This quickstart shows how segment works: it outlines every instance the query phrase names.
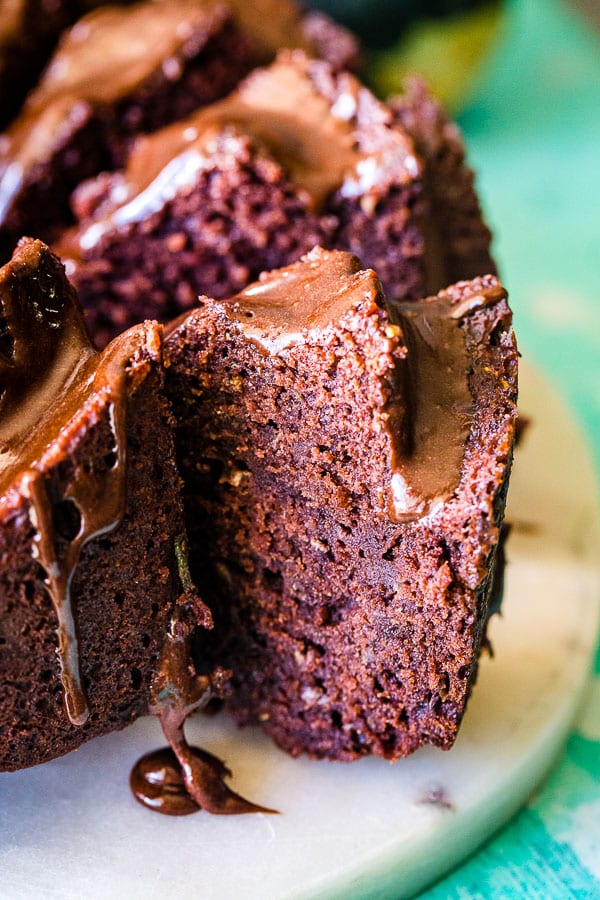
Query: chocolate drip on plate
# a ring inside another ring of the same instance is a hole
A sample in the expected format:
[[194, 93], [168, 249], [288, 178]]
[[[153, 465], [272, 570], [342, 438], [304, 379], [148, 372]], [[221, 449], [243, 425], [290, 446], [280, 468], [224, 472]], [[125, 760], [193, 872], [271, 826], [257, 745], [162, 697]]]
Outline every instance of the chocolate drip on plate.
[[[182, 769], [177, 757], [171, 748], [162, 748], [142, 756], [131, 771], [130, 784], [133, 795], [141, 804], [162, 814], [175, 816], [192, 814], [199, 811], [200, 807], [188, 791], [183, 776]], [[228, 767], [219, 759], [213, 755], [196, 747], [189, 747], [189, 753], [198, 760], [199, 767], [208, 766], [217, 780], [232, 775]]]
[[238, 814], [275, 811], [249, 802], [228, 788], [223, 779], [231, 773], [222, 761], [203, 750], [190, 746], [185, 738], [184, 723], [188, 716], [205, 705], [213, 694], [220, 695], [228, 673], [218, 668], [209, 676], [193, 675], [190, 651], [189, 628], [183, 621], [174, 619], [166, 639], [153, 686], [153, 696], [150, 712], [158, 717], [170, 747], [158, 750], [144, 756], [135, 764], [130, 777], [130, 784], [133, 794], [140, 803], [155, 811], [170, 815], [184, 815], [202, 809], [214, 814]]

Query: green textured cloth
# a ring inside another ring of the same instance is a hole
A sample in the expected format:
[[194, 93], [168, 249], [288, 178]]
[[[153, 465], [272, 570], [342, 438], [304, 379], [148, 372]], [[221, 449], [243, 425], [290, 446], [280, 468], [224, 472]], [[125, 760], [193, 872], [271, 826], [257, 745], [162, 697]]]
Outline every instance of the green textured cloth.
[[[539, 366], [577, 412], [600, 470], [600, 35], [571, 8], [553, 0], [521, 0], [510, 7], [505, 30], [474, 101], [462, 121], [471, 161], [477, 171], [484, 207], [496, 237], [496, 250], [502, 276], [510, 292], [521, 353]], [[513, 820], [472, 858], [423, 895], [428, 900], [447, 898], [541, 898], [600, 897], [600, 656], [598, 652], [588, 699], [560, 761], [547, 782]]]

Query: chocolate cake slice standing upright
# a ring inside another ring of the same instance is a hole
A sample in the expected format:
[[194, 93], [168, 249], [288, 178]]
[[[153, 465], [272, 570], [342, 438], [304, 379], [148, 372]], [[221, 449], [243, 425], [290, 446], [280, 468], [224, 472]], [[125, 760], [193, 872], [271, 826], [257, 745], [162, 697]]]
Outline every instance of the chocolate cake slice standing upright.
[[371, 753], [395, 760], [427, 742], [446, 749], [453, 744], [474, 679], [489, 616], [497, 604], [498, 544], [511, 462], [515, 419], [517, 356], [506, 293], [493, 275], [457, 284], [433, 297], [388, 309], [379, 279], [350, 254], [316, 249], [298, 263], [268, 274], [228, 301], [205, 300], [172, 326], [166, 341], [167, 387], [175, 408], [177, 454], [184, 481], [192, 565], [215, 617], [215, 633], [198, 636], [198, 663], [220, 662], [234, 670], [229, 707], [241, 723], [258, 722], [287, 752], [345, 760]]
[[[296, 51], [283, 53], [271, 67], [253, 72], [229, 97], [168, 128], [137, 141], [123, 171], [83, 185], [73, 199], [80, 225], [59, 242], [87, 312], [94, 335], [101, 343], [127, 325], [149, 315], [163, 321], [194, 305], [198, 293], [222, 299], [240, 290], [262, 271], [292, 263], [316, 244], [353, 251], [377, 270], [390, 299], [417, 299], [447, 284], [436, 221], [423, 177], [423, 167], [411, 136], [394, 122], [392, 113], [352, 76]], [[465, 259], [465, 269], [490, 269], [477, 246], [477, 265]]]
[[[179, 478], [174, 461], [170, 409], [163, 393], [161, 328], [153, 323], [138, 325], [99, 354], [91, 346], [76, 298], [59, 261], [38, 241], [23, 241], [9, 264], [0, 269], [0, 630], [0, 770], [15, 770], [64, 754], [91, 737], [122, 727], [148, 710], [151, 685], [178, 598], [182, 593], [175, 546], [184, 533]], [[208, 615], [198, 602], [196, 616]]]

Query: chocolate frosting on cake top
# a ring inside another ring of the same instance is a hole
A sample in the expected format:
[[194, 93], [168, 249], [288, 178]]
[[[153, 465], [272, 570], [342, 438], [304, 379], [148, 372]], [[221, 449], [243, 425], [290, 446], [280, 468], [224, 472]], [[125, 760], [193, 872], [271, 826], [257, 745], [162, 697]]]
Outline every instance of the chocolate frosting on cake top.
[[[1, 342], [0, 351], [0, 492], [4, 492], [20, 472], [30, 467], [42, 454], [59, 429], [77, 410], [92, 381], [95, 353], [84, 327], [83, 318], [72, 289], [65, 281], [59, 286], [60, 273], [47, 248], [39, 242], [32, 242], [19, 247], [10, 263], [0, 271]], [[64, 392], [71, 385], [74, 389], [72, 396]]]
[[193, 174], [192, 154], [196, 156], [199, 165], [211, 155], [211, 139], [225, 129], [249, 135], [265, 146], [287, 169], [295, 183], [306, 192], [316, 206], [341, 185], [345, 178], [353, 174], [361, 155], [356, 147], [351, 122], [333, 114], [326, 98], [319, 94], [298, 65], [294, 65], [290, 59], [280, 58], [272, 67], [254, 72], [230, 96], [154, 136], [140, 138], [131, 156], [126, 175], [128, 191], [140, 202], [142, 193], [152, 185], [172, 159], [181, 156], [190, 161], [190, 174]]
[[115, 181], [112, 195], [80, 239], [83, 249], [90, 248], [110, 228], [141, 221], [156, 212], [184, 186], [193, 184], [198, 172], [211, 167], [211, 158], [219, 149], [219, 135], [248, 135], [280, 162], [312, 208], [318, 208], [337, 190], [349, 197], [377, 193], [380, 186], [392, 177], [398, 183], [413, 179], [419, 170], [412, 142], [400, 129], [387, 125], [390, 114], [379, 104], [380, 119], [375, 146], [372, 150], [356, 128], [362, 103], [377, 104], [371, 94], [350, 74], [339, 77], [341, 87], [334, 101], [320, 88], [319, 79], [332, 79], [327, 65], [309, 59], [302, 51], [283, 51], [270, 67], [252, 72], [229, 97], [199, 111], [185, 120], [137, 140], [121, 178]]
[[89, 13], [66, 33], [40, 83], [27, 102], [27, 109], [31, 111], [44, 107], [59, 97], [67, 96], [96, 103], [111, 103], [128, 94], [160, 68], [166, 76], [177, 77], [179, 73], [178, 56], [190, 41], [196, 49], [206, 42], [209, 35], [220, 28], [227, 15], [226, 8], [215, 2], [200, 3], [196, 0], [160, 0], [160, 2], [143, 2], [124, 7], [106, 6]]
[[25, 116], [31, 116], [61, 97], [100, 103], [111, 103], [130, 92], [140, 83], [162, 67], [168, 78], [170, 66], [177, 67], [177, 54], [192, 40], [196, 47], [205, 42], [210, 34], [221, 27], [227, 15], [224, 7], [215, 3], [200, 3], [195, 0], [163, 0], [156, 2], [145, 1], [129, 6], [108, 6], [92, 11], [66, 32], [52, 60], [36, 89], [30, 94], [25, 107]]
[[372, 270], [363, 270], [359, 260], [353, 254], [342, 252], [329, 252], [316, 248], [301, 261], [303, 262], [261, 275], [260, 280], [224, 303], [231, 318], [238, 323], [246, 336], [269, 354], [275, 355], [302, 341], [318, 335], [325, 328], [338, 320], [361, 301], [371, 291], [375, 297], [381, 290], [377, 277]]
[[121, 373], [146, 338], [146, 328], [141, 325], [120, 336], [101, 354], [91, 344], [74, 291], [66, 279], [63, 268], [45, 245], [38, 241], [27, 240], [18, 247], [11, 262], [0, 270], [0, 492], [4, 493], [21, 473], [41, 461], [47, 448], [94, 393], [114, 404], [125, 402]]
[[[474, 410], [469, 378], [469, 359], [461, 323], [464, 317], [504, 299], [507, 295], [495, 277], [489, 276], [459, 284], [427, 300], [396, 305], [382, 324], [396, 360], [391, 377], [389, 401], [380, 425], [388, 432], [392, 452], [388, 512], [393, 521], [408, 522], [433, 513], [452, 496], [460, 483], [464, 455]], [[372, 270], [363, 270], [359, 260], [350, 253], [315, 249], [296, 264], [262, 275], [260, 280], [221, 305], [247, 338], [267, 354], [280, 356], [299, 343], [317, 339], [324, 330], [339, 323], [343, 316], [367, 299], [382, 307], [386, 305], [378, 278]]]

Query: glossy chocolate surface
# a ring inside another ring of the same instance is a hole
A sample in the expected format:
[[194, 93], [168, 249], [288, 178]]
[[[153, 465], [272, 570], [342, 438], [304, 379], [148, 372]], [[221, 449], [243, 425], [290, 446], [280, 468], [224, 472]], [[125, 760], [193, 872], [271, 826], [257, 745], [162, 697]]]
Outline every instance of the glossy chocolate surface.
[[[460, 482], [464, 455], [474, 411], [469, 378], [469, 359], [461, 321], [468, 315], [505, 298], [506, 293], [492, 276], [456, 286], [427, 300], [394, 305], [386, 332], [398, 349], [386, 423], [392, 453], [389, 513], [394, 521], [407, 522], [432, 514], [453, 495]], [[359, 261], [349, 253], [316, 249], [300, 262], [264, 275], [260, 280], [222, 305], [247, 338], [267, 354], [276, 355], [303, 341], [317, 340], [324, 329], [335, 324], [367, 297], [385, 304], [375, 272], [361, 269]]]
[[177, 58], [188, 42], [198, 43], [199, 31], [205, 37], [224, 19], [223, 9], [215, 2], [200, 3], [195, 0], [162, 0], [153, 3], [147, 1], [128, 6], [105, 6], [91, 12], [67, 31], [38, 87], [30, 96], [26, 107], [30, 111], [46, 106], [58, 98], [67, 96], [93, 102], [110, 104], [129, 94], [161, 67], [168, 78], [170, 65], [178, 69]]
[[[184, 731], [184, 723], [188, 716], [205, 705], [213, 694], [220, 695], [228, 674], [219, 668], [210, 676], [199, 676], [194, 673], [189, 644], [190, 628], [180, 619], [174, 618], [167, 636], [153, 683], [150, 712], [158, 717], [171, 751], [159, 750], [139, 760], [133, 768], [130, 779], [131, 790], [138, 801], [155, 811], [171, 815], [193, 813], [182, 792], [186, 792], [196, 808], [215, 814], [228, 815], [273, 811], [249, 802], [228, 788], [223, 779], [231, 773], [219, 759], [188, 744]], [[179, 778], [174, 764], [179, 766]]]
[[350, 253], [325, 251], [317, 248], [303, 258], [302, 262], [265, 274], [256, 282], [225, 303], [228, 313], [240, 326], [246, 336], [268, 353], [275, 355], [298, 343], [318, 336], [320, 332], [353, 308], [371, 292], [377, 294], [382, 290], [373, 270], [363, 270], [358, 259]]
[[[114, 529], [123, 516], [126, 493], [126, 367], [144, 340], [143, 325], [121, 336], [100, 355], [91, 346], [77, 301], [58, 260], [39, 241], [27, 241], [16, 252], [11, 262], [0, 271], [1, 339], [0, 362], [0, 494], [15, 489], [29, 502], [29, 515], [34, 531], [32, 554], [46, 573], [45, 583], [58, 619], [58, 646], [65, 705], [71, 723], [82, 725], [90, 714], [80, 678], [77, 633], [71, 601], [70, 585], [83, 546], [95, 537]], [[85, 407], [92, 422], [107, 414], [113, 440], [113, 452], [102, 469], [77, 467], [64, 494], [52, 473], [52, 456], [58, 443], [77, 440], [76, 423]], [[57, 525], [57, 508], [69, 510], [74, 533], [65, 535]]]

